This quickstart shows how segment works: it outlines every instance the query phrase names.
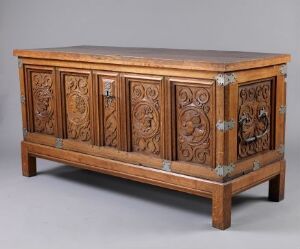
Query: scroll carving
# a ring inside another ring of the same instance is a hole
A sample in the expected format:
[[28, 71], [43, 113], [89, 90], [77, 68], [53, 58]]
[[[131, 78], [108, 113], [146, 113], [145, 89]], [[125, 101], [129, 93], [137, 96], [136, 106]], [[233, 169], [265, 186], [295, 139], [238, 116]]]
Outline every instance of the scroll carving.
[[90, 96], [88, 82], [88, 77], [86, 76], [65, 75], [65, 84], [66, 100], [67, 130], [67, 134], [68, 138], [85, 142], [91, 142], [91, 131], [90, 108], [89, 103]]
[[195, 163], [207, 164], [211, 164], [211, 129], [210, 125], [211, 107], [211, 89], [203, 87], [180, 86], [176, 86], [176, 96], [177, 130], [177, 154], [178, 160], [187, 161]]
[[34, 127], [34, 131], [37, 132], [49, 135], [53, 135], [55, 131], [55, 121], [56, 123], [54, 112], [55, 103], [54, 96], [54, 85], [51, 73], [31, 72], [31, 83], [33, 99], [33, 107]]
[[131, 102], [131, 118], [132, 140], [132, 147], [133, 151], [138, 151], [146, 153], [150, 153], [156, 155], [160, 155], [160, 95], [160, 85], [153, 83], [131, 82], [130, 100]]
[[[240, 121], [238, 132], [238, 157], [241, 159], [255, 154], [256, 153], [264, 151], [270, 149], [270, 127], [269, 127], [271, 111], [271, 80], [255, 83], [254, 83], [239, 87], [239, 112], [238, 117]], [[264, 115], [262, 118], [262, 113]]]

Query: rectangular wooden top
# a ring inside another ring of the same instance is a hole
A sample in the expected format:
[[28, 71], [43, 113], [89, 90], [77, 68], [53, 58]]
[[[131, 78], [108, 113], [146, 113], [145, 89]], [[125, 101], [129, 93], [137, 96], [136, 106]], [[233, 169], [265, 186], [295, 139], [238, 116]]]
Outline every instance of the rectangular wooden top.
[[284, 54], [261, 53], [251, 52], [227, 51], [203, 50], [171, 49], [161, 48], [148, 48], [126, 47], [89, 46], [73, 46], [71, 47], [63, 47], [53, 48], [14, 50], [14, 55], [20, 57], [60, 60], [75, 61], [95, 63], [102, 63], [128, 65], [154, 67], [171, 68], [197, 70], [203, 70], [223, 72], [247, 69], [267, 66], [286, 63], [290, 61], [290, 54]]

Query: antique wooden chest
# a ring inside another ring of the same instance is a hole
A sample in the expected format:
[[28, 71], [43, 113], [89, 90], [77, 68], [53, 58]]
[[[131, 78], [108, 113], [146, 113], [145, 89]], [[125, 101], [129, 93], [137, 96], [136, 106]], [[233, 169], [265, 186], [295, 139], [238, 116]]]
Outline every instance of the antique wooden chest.
[[269, 181], [269, 200], [274, 201], [283, 200], [285, 172], [284, 147], [286, 76], [286, 64], [290, 59], [290, 55], [259, 53], [189, 50], [79, 46], [62, 48], [27, 50], [15, 50], [14, 55], [18, 57], [24, 141], [22, 141], [22, 168], [24, 177], [36, 175], [36, 157], [58, 161], [87, 169], [206, 197], [212, 199], [212, 223], [215, 228], [226, 229], [231, 225], [231, 198], [235, 195], [265, 181]]

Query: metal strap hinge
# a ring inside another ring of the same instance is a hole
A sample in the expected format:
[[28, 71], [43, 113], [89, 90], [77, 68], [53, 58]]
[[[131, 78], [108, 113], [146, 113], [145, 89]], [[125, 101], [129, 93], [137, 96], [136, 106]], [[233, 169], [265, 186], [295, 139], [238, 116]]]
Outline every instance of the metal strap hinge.
[[164, 160], [162, 164], [162, 170], [169, 172], [171, 172], [171, 161], [167, 160]]
[[284, 77], [287, 77], [287, 66], [288, 65], [284, 64], [280, 66], [279, 70], [282, 75], [284, 75]]
[[261, 163], [259, 161], [255, 160], [254, 159], [253, 166], [253, 171], [255, 171], [261, 168]]
[[234, 171], [235, 167], [236, 166], [232, 163], [228, 165], [217, 165], [217, 167], [215, 169], [216, 174], [219, 176], [225, 177], [226, 176], [229, 174], [230, 174]]
[[284, 154], [285, 150], [285, 145], [281, 144], [281, 146], [280, 144], [276, 150], [279, 154]]
[[60, 149], [63, 148], [63, 139], [61, 138], [56, 138], [55, 145], [55, 147]]
[[221, 73], [219, 74], [215, 77], [216, 81], [219, 86], [226, 86], [230, 84], [235, 82], [236, 81], [236, 77], [234, 73]]
[[218, 121], [216, 125], [216, 128], [221, 131], [225, 132], [229, 130], [234, 128], [235, 123], [232, 119], [228, 121]]
[[25, 128], [23, 128], [22, 132], [23, 130], [23, 138], [25, 138], [28, 134], [28, 130]]
[[279, 113], [281, 114], [285, 114], [286, 112], [287, 106], [285, 105], [281, 105], [279, 109]]

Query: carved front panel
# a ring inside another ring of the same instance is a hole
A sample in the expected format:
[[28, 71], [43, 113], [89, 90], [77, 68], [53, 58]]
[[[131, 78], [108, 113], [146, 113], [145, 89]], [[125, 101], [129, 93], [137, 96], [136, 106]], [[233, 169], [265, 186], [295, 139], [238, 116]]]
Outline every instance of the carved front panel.
[[31, 131], [49, 135], [55, 135], [56, 131], [56, 110], [55, 87], [54, 76], [53, 71], [42, 70], [32, 69], [27, 69], [28, 79], [28, 85], [30, 92], [29, 97], [30, 95], [32, 99], [31, 124]]
[[161, 129], [160, 124], [161, 120], [160, 113], [161, 113], [160, 108], [161, 103], [160, 90], [160, 84], [155, 82], [130, 81], [130, 93], [131, 133], [131, 144], [132, 150], [149, 154], [157, 155], [157, 156], [161, 154]]
[[108, 146], [113, 147], [118, 147], [119, 143], [119, 138], [120, 134], [119, 127], [119, 119], [118, 96], [117, 92], [118, 86], [118, 79], [117, 74], [113, 73], [109, 74], [109, 73], [105, 74], [99, 74], [97, 78], [98, 82], [99, 92], [99, 97], [100, 121], [100, 145]]
[[176, 112], [177, 134], [176, 138], [177, 148], [177, 159], [179, 160], [202, 164], [211, 165], [213, 158], [213, 123], [213, 98], [212, 87], [202, 86], [176, 85], [175, 92], [176, 90], [176, 106], [175, 108]]
[[89, 143], [93, 142], [92, 141], [92, 121], [91, 98], [92, 92], [90, 76], [83, 74], [78, 74], [68, 73], [63, 76], [64, 84], [65, 98], [66, 120], [66, 138]]
[[272, 109], [271, 105], [272, 101], [272, 80], [266, 80], [264, 81], [256, 82], [249, 84], [240, 86], [238, 92], [239, 92], [238, 131], [238, 158], [241, 159], [245, 158], [259, 152], [265, 151], [270, 149], [271, 145], [271, 125]]

